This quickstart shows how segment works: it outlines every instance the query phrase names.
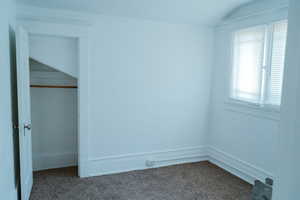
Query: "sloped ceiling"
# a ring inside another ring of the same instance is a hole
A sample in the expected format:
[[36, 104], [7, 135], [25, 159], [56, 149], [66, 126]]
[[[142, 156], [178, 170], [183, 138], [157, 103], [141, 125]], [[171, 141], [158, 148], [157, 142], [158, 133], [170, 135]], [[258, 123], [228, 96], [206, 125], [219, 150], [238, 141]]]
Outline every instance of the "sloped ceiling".
[[181, 23], [200, 24], [213, 25], [218, 22], [232, 10], [246, 3], [253, 1], [254, 0], [17, 0], [18, 4], [40, 7], [47, 8], [71, 10], [72, 11], [80, 11], [114, 16], [129, 17], [163, 21], [174, 23]]
[[254, 12], [258, 13], [263, 12], [267, 10], [274, 9], [272, 10], [280, 8], [287, 7], [289, 3], [289, 0], [258, 0], [260, 1], [255, 1], [252, 3], [243, 5], [243, 6], [238, 7], [228, 14], [225, 18], [225, 19], [229, 19], [238, 18], [238, 17], [243, 15], [245, 16], [250, 15]]
[[31, 58], [30, 59], [30, 71], [33, 72], [59, 72], [53, 68], [50, 67], [35, 60]]

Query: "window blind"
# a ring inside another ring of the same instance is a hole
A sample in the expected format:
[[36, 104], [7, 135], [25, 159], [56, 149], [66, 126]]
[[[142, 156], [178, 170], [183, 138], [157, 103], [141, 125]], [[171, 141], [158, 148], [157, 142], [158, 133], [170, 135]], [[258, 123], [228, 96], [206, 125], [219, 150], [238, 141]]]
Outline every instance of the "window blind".
[[234, 36], [233, 65], [234, 65], [233, 72], [232, 94], [232, 98], [250, 101], [255, 103], [259, 103], [261, 98], [262, 68], [263, 60], [264, 56], [264, 43], [265, 39], [266, 27], [264, 26], [260, 26], [236, 32]]
[[282, 86], [283, 76], [284, 66], [285, 56], [285, 52], [287, 33], [287, 21], [281, 21], [283, 22], [278, 22], [274, 24], [273, 25], [272, 41], [271, 56], [271, 61], [269, 75], [269, 86], [267, 89], [267, 96], [266, 103], [273, 105], [280, 105], [281, 103]]
[[231, 98], [252, 103], [263, 105], [279, 106], [281, 103], [282, 87], [285, 56], [285, 51], [287, 35], [287, 31], [288, 21], [281, 21], [270, 24], [241, 30], [234, 33], [233, 54], [233, 72], [231, 92]]

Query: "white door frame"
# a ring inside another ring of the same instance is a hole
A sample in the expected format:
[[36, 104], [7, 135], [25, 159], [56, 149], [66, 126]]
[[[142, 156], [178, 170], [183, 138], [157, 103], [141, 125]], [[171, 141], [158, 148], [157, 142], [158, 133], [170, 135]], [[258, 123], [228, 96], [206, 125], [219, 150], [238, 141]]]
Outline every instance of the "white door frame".
[[34, 34], [50, 36], [55, 36], [70, 37], [74, 38], [78, 40], [78, 173], [79, 177], [88, 177], [88, 164], [87, 166], [88, 158], [88, 142], [89, 124], [88, 126], [89, 120], [89, 30], [89, 26], [85, 25], [77, 25], [57, 23], [53, 23], [36, 21], [31, 21], [23, 20], [18, 23], [30, 34]]

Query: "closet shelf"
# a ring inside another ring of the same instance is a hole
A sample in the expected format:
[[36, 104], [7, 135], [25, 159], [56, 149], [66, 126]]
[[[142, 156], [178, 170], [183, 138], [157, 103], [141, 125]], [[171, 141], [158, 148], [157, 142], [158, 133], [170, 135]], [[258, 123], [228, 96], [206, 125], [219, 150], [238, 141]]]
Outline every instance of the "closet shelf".
[[30, 87], [35, 88], [79, 88], [76, 86], [68, 86], [54, 85], [30, 85]]

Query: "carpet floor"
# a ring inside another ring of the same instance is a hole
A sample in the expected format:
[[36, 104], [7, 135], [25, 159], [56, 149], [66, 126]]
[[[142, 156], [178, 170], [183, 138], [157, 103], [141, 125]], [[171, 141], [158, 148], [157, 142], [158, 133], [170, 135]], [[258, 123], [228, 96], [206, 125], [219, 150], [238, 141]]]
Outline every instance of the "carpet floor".
[[76, 175], [77, 168], [65, 168], [42, 171], [34, 173], [34, 184], [30, 200], [250, 200], [252, 186], [218, 167], [208, 162], [201, 162], [197, 163], [185, 164], [159, 168], [128, 172], [124, 173], [79, 179]]

